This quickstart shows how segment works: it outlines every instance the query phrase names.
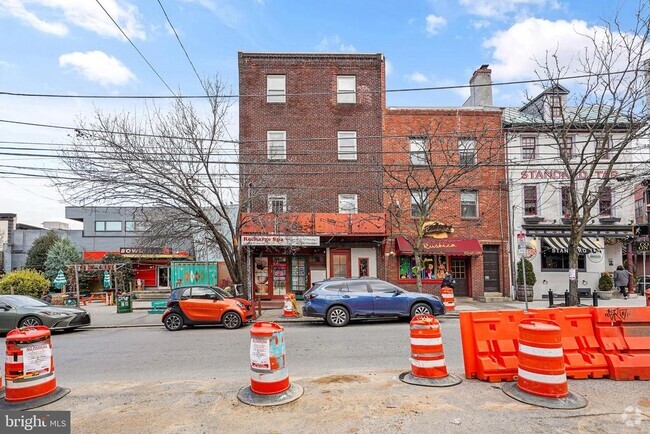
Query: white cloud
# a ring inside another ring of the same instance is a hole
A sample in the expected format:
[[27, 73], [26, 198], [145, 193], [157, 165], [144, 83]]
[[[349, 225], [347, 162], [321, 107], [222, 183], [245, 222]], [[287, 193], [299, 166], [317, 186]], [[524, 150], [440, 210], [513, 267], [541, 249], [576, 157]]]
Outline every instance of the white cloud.
[[479, 30], [483, 28], [489, 27], [491, 24], [491, 22], [487, 20], [470, 20], [470, 24], [476, 29]]
[[496, 80], [507, 80], [533, 78], [537, 66], [534, 58], [543, 63], [548, 55], [556, 55], [560, 65], [565, 66], [573, 64], [577, 65], [578, 56], [591, 44], [588, 38], [582, 35], [592, 35], [603, 29], [595, 26], [591, 28], [585, 21], [579, 20], [567, 21], [563, 20], [553, 21], [535, 18], [529, 18], [513, 25], [509, 28], [495, 33], [483, 43], [484, 48], [492, 50], [492, 56], [491, 69]]
[[65, 54], [59, 57], [59, 66], [64, 67], [70, 67], [75, 70], [89, 80], [97, 82], [103, 86], [118, 85], [124, 85], [136, 78], [134, 74], [116, 58], [101, 51], [90, 51], [88, 52], [76, 52]]
[[442, 28], [447, 25], [447, 20], [443, 17], [431, 14], [426, 17], [426, 30], [430, 35], [434, 35], [438, 33], [438, 31]]
[[0, 69], [10, 69], [13, 65], [8, 62], [0, 60]]
[[511, 13], [520, 13], [524, 8], [531, 7], [541, 8], [547, 6], [557, 10], [561, 5], [558, 0], [459, 0], [460, 5], [466, 9], [471, 14], [488, 18], [500, 18]]
[[330, 52], [336, 51], [347, 52], [356, 52], [356, 48], [351, 44], [345, 44], [337, 34], [332, 36], [326, 36], [322, 38], [318, 45], [315, 46], [315, 50], [319, 51]]
[[[122, 34], [112, 21], [96, 2], [88, 0], [0, 0], [0, 7], [8, 14], [20, 19], [40, 31], [59, 36], [66, 36], [69, 31], [67, 24], [73, 24], [103, 36], [123, 38]], [[103, 0], [102, 5], [130, 38], [146, 39], [146, 34], [142, 25], [138, 19], [139, 13], [137, 7], [124, 0]]]
[[393, 70], [393, 67], [391, 62], [387, 59], [385, 59], [385, 73], [386, 77], [387, 77], [392, 74]]
[[414, 72], [405, 76], [406, 79], [413, 82], [423, 84], [423, 83], [427, 83], [429, 81], [427, 77], [423, 74], [417, 71]]

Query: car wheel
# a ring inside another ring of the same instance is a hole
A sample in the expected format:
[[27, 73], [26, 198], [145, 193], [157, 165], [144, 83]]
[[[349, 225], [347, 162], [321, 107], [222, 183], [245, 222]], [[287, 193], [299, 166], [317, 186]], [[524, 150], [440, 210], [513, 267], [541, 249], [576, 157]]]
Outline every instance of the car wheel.
[[171, 313], [165, 318], [164, 323], [165, 327], [170, 331], [177, 331], [183, 328], [184, 323], [183, 319], [181, 315], [177, 313]]
[[38, 318], [34, 316], [30, 316], [23, 318], [20, 322], [18, 326], [20, 328], [25, 327], [29, 327], [38, 326], [43, 324], [41, 320]]
[[326, 320], [328, 324], [333, 327], [341, 327], [345, 326], [349, 323], [350, 317], [349, 313], [347, 309], [341, 306], [334, 306], [327, 311]]
[[240, 327], [242, 323], [241, 317], [235, 312], [226, 312], [223, 316], [221, 321], [226, 329], [236, 329]]
[[419, 315], [433, 315], [433, 313], [431, 307], [425, 303], [417, 303], [412, 307], [411, 312], [411, 318], [412, 318]]

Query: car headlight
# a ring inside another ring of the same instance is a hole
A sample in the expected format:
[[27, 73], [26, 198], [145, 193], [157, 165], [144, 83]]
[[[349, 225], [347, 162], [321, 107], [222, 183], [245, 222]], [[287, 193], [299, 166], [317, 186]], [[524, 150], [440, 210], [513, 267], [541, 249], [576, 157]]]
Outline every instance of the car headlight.
[[246, 309], [246, 307], [242, 302], [238, 301], [236, 301], [237, 306], [238, 306], [242, 309]]

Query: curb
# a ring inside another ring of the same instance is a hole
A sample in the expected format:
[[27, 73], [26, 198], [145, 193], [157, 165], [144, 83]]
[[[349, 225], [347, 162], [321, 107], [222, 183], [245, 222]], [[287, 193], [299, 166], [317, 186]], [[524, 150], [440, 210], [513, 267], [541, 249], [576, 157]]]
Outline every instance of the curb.
[[162, 323], [158, 324], [133, 324], [113, 325], [91, 326], [80, 328], [80, 330], [104, 329], [127, 328], [135, 328], [158, 327], [165, 327]]

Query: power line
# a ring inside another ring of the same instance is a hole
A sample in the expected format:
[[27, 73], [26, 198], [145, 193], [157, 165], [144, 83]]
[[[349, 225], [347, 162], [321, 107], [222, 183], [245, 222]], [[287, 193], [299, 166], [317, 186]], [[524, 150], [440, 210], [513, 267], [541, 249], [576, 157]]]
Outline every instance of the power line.
[[140, 56], [165, 86], [170, 92], [176, 99], [176, 94], [157, 71], [133, 42], [111, 15], [104, 7], [100, 1], [101, 0], [96, 0], [97, 3], [123, 35]]
[[[358, 90], [354, 92], [357, 94], [401, 93], [406, 92], [433, 91], [461, 89], [494, 86], [505, 86], [536, 83], [553, 82], [586, 78], [644, 72], [644, 70], [632, 69], [611, 72], [605, 73], [592, 73], [561, 77], [554, 78], [521, 80], [500, 82], [488, 84], [435, 86], [427, 87], [405, 88], [400, 88], [380, 90]], [[212, 95], [179, 95], [175, 96], [161, 95], [82, 95], [60, 94], [36, 93], [4, 91], [0, 91], [0, 95], [19, 97], [54, 98], [63, 98], [68, 99], [72, 98], [85, 99], [202, 99], [218, 97], [221, 98], [266, 98], [268, 94], [234, 94]], [[277, 94], [277, 96], [283, 95], [288, 97], [301, 96], [327, 96], [336, 95], [338, 92], [297, 92], [293, 93]]]

